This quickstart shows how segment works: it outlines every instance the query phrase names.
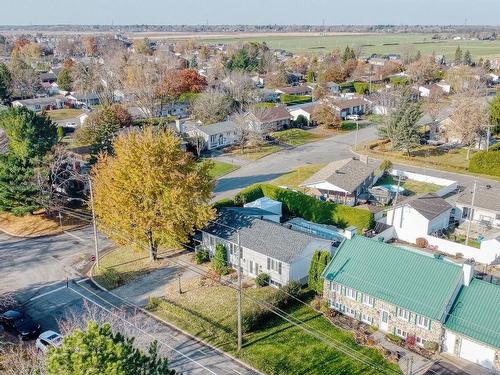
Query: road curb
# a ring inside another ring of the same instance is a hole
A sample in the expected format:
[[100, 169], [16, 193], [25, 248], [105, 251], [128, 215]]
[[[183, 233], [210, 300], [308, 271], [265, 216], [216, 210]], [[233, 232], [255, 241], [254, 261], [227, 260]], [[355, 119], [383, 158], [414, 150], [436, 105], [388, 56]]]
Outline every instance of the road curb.
[[4, 229], [0, 227], [0, 232], [1, 232], [11, 237], [25, 239], [27, 239], [42, 238], [55, 236], [63, 234], [65, 232], [70, 232], [78, 230], [86, 227], [89, 225], [83, 225], [72, 229], [60, 232], [47, 234], [37, 235], [23, 235], [15, 234]]
[[[230, 358], [241, 365], [255, 372], [255, 373], [263, 375], [263, 373], [246, 363], [242, 361], [236, 357], [228, 353], [223, 351], [209, 343], [199, 338], [169, 322], [161, 318], [155, 314], [118, 295], [107, 289], [94, 280], [94, 276], [95, 262], [89, 271], [89, 280], [97, 287], [102, 290], [132, 306], [136, 308], [145, 314], [160, 322], [198, 342]], [[113, 249], [102, 256], [108, 255], [118, 249]]]

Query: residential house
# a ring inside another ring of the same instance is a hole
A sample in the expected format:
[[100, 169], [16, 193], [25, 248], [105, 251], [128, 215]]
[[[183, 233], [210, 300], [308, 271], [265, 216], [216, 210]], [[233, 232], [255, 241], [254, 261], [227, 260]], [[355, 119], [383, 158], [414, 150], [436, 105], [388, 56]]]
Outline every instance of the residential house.
[[361, 236], [355, 236], [351, 239], [343, 241], [323, 273], [324, 280], [324, 298], [328, 301], [330, 308], [370, 325], [377, 327], [380, 331], [393, 334], [405, 339], [413, 335], [417, 345], [424, 346], [426, 342], [441, 343], [443, 325], [455, 299], [466, 277], [470, 279], [473, 267], [469, 264], [459, 265], [417, 250], [413, 251]]
[[264, 89], [266, 88], [259, 90], [259, 94], [262, 102], [270, 102], [274, 103], [279, 101], [279, 96], [281, 95], [274, 90], [270, 89]]
[[348, 115], [355, 114], [360, 115], [368, 112], [370, 102], [362, 97], [350, 96], [348, 97], [338, 98], [332, 101], [332, 105], [336, 112], [338, 117], [345, 119]]
[[308, 193], [322, 199], [351, 206], [355, 205], [361, 197], [362, 194], [367, 193], [369, 187], [375, 183], [379, 176], [374, 175], [376, 170], [381, 162], [374, 160], [370, 160], [366, 157], [363, 159], [351, 158], [331, 162], [301, 184], [301, 187], [306, 188]]
[[244, 208], [258, 209], [263, 211], [262, 218], [279, 223], [282, 215], [282, 202], [271, 199], [267, 197], [263, 197], [251, 202], [244, 204]]
[[79, 108], [82, 107], [89, 107], [93, 106], [98, 105], [100, 104], [100, 100], [97, 94], [95, 93], [73, 93], [67, 96], [67, 98], [68, 102], [74, 106]]
[[331, 251], [331, 241], [320, 238], [307, 233], [296, 231], [277, 223], [263, 219], [247, 216], [231, 209], [224, 208], [219, 211], [217, 218], [201, 231], [202, 235], [202, 246], [208, 249], [212, 257], [218, 244], [223, 244], [227, 252], [228, 264], [235, 268], [238, 263], [238, 239], [241, 246], [240, 256], [243, 275], [255, 277], [261, 273], [267, 273], [270, 277], [270, 284], [278, 287], [286, 285], [291, 281], [307, 282], [308, 275], [311, 259], [315, 250], [322, 250]]
[[296, 121], [301, 115], [307, 119], [309, 123], [311, 123], [313, 114], [316, 107], [316, 104], [306, 103], [288, 107], [287, 109], [290, 113], [294, 121]]
[[416, 196], [406, 199], [387, 211], [387, 215], [385, 219], [386, 224], [394, 226], [394, 232], [397, 238], [411, 243], [415, 243], [416, 239], [435, 232], [449, 227], [452, 207], [446, 200], [433, 193], [427, 193], [422, 195]]
[[234, 121], [227, 121], [206, 125], [185, 124], [185, 130], [183, 130], [190, 138], [201, 137], [204, 143], [204, 149], [208, 150], [212, 150], [232, 145], [238, 142], [240, 131], [238, 126]]
[[293, 117], [284, 106], [275, 106], [277, 107], [263, 108], [258, 108], [247, 114], [246, 119], [249, 123], [249, 127], [254, 131], [265, 134], [270, 132], [282, 130], [290, 126]]
[[451, 89], [451, 85], [444, 83], [435, 83], [431, 84], [418, 86], [419, 95], [422, 97], [429, 97], [430, 95], [434, 93], [445, 94], [449, 94]]
[[326, 87], [329, 93], [335, 95], [339, 94], [340, 92], [340, 86], [338, 83], [332, 82], [327, 82], [326, 85]]
[[298, 95], [310, 96], [312, 94], [312, 90], [311, 87], [304, 85], [301, 85], [297, 86], [290, 86], [278, 88], [274, 91], [279, 94]]
[[388, 60], [384, 58], [375, 57], [371, 57], [368, 61], [369, 64], [373, 66], [382, 67], [386, 64]]
[[462, 221], [472, 220], [473, 223], [487, 227], [491, 227], [500, 228], [500, 188], [484, 186], [478, 186], [475, 193], [472, 188], [466, 189], [463, 193], [459, 195], [456, 201], [455, 218]]
[[469, 284], [464, 284], [459, 293], [444, 324], [445, 331], [443, 341], [443, 352], [460, 357], [489, 369], [500, 371], [500, 286], [477, 279], [472, 279]]
[[31, 110], [36, 112], [40, 112], [44, 110], [62, 109], [64, 107], [65, 99], [63, 96], [59, 95], [59, 96], [46, 97], [18, 100], [13, 101], [12, 104], [13, 107], [26, 107]]

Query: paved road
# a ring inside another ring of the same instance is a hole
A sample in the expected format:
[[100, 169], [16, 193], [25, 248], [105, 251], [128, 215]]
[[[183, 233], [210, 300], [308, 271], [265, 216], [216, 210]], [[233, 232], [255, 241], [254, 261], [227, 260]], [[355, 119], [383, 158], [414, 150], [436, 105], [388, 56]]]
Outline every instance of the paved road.
[[[300, 166], [308, 164], [326, 163], [336, 160], [348, 158], [354, 155], [351, 150], [355, 139], [355, 132], [350, 132], [321, 140], [275, 153], [253, 162], [241, 165], [239, 169], [220, 178], [214, 190], [215, 195], [213, 201], [225, 198], [229, 198], [245, 187], [255, 183], [270, 181]], [[414, 172], [427, 174], [433, 176], [451, 179], [458, 182], [460, 186], [467, 187], [472, 185], [475, 180], [484, 185], [488, 184], [500, 187], [500, 183], [496, 181], [467, 175], [436, 170], [434, 169], [409, 166], [396, 164], [395, 167]], [[376, 138], [377, 131], [375, 126], [370, 126], [359, 130], [358, 143], [365, 142]]]

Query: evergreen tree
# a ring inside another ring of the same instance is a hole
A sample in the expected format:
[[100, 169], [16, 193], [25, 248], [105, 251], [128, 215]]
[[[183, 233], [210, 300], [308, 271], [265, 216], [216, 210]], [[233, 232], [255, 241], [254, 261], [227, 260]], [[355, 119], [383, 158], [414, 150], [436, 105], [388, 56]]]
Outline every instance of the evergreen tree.
[[483, 68], [488, 72], [491, 70], [491, 61], [488, 59], [486, 59], [483, 64]]
[[349, 60], [353, 59], [354, 61], [356, 58], [355, 51], [347, 45], [342, 55], [342, 62], [345, 63]]
[[175, 374], [175, 370], [169, 370], [167, 358], [160, 358], [158, 354], [157, 341], [152, 341], [146, 354], [134, 346], [134, 338], [129, 338], [119, 333], [113, 333], [109, 324], [105, 324], [101, 326], [94, 322], [89, 322], [86, 331], [77, 330], [64, 338], [62, 345], [56, 348], [52, 348], [48, 351], [46, 359], [46, 367], [48, 375], [72, 375], [105, 374], [123, 375], [136, 374], [169, 375]]
[[222, 244], [217, 244], [216, 247], [213, 259], [213, 267], [216, 272], [220, 275], [224, 275], [228, 273], [229, 270], [228, 265], [227, 255], [227, 251], [224, 245]]
[[329, 252], [327, 251], [321, 251], [320, 253], [319, 260], [317, 266], [317, 273], [318, 277], [317, 278], [316, 289], [315, 289], [317, 294], [321, 296], [323, 293], [324, 281], [322, 277], [321, 276], [324, 270], [328, 264], [330, 260], [331, 257]]
[[189, 68], [192, 68], [193, 69], [198, 67], [198, 64], [197, 59], [195, 55], [193, 55], [190, 60], [189, 63]]
[[73, 82], [70, 69], [66, 68], [63, 68], [59, 73], [58, 77], [57, 78], [57, 83], [60, 89], [64, 91], [72, 91], [72, 84]]
[[463, 56], [462, 61], [464, 65], [471, 66], [473, 63], [471, 55], [469, 50], [468, 49], [464, 52]]
[[422, 56], [421, 57], [421, 52], [422, 51], [418, 50], [416, 55], [415, 57], [415, 61], [416, 61], [420, 60]]
[[461, 46], [457, 46], [457, 48], [455, 52], [454, 63], [456, 65], [461, 65], [463, 61], [462, 51], [460, 47]]
[[12, 77], [6, 65], [2, 62], [0, 62], [0, 104], [9, 101], [10, 98], [12, 93]]
[[8, 141], [8, 151], [0, 156], [0, 210], [11, 212], [17, 215], [21, 215], [34, 211], [40, 206], [39, 202], [40, 195], [34, 176], [35, 169], [41, 165], [43, 159], [57, 141], [57, 128], [45, 114], [38, 115], [23, 106], [19, 108], [12, 108], [0, 114], [0, 128], [4, 131]]
[[495, 126], [494, 132], [498, 133], [499, 131], [500, 133], [500, 92], [497, 92], [496, 96], [495, 97], [490, 103], [489, 107], [490, 113], [490, 123]]
[[308, 285], [311, 290], [316, 290], [317, 282], [318, 282], [317, 265], [319, 261], [320, 256], [320, 252], [316, 249], [313, 254], [313, 256], [311, 260], [308, 278]]

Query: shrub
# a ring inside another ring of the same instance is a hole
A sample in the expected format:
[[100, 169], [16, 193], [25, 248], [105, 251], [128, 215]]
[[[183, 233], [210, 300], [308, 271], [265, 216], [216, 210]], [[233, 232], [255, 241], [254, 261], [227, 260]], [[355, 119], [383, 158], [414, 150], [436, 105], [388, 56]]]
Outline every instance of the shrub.
[[404, 341], [404, 339], [396, 335], [392, 334], [388, 333], [390, 334], [386, 334], [386, 336], [385, 336], [387, 340], [397, 345], [402, 345]]
[[381, 163], [379, 168], [380, 170], [381, 171], [386, 172], [390, 171], [393, 167], [393, 165], [391, 161], [386, 159]]
[[229, 272], [229, 268], [227, 264], [227, 252], [225, 246], [222, 244], [217, 244], [216, 247], [214, 256], [212, 261], [213, 263], [213, 268], [217, 274], [221, 275], [225, 275]]
[[411, 348], [415, 346], [416, 342], [416, 337], [413, 335], [409, 335], [406, 339], [405, 341], [407, 346], [409, 346]]
[[480, 151], [474, 154], [471, 158], [469, 162], [469, 172], [480, 173], [495, 176], [500, 176], [500, 149], [493, 147], [488, 151]]
[[299, 297], [301, 294], [302, 288], [301, 284], [297, 281], [290, 281], [289, 283], [284, 286], [282, 288], [284, 292], [294, 297]]
[[431, 341], [426, 341], [424, 344], [424, 349], [434, 352], [438, 350], [439, 346], [437, 342]]
[[427, 248], [428, 244], [428, 242], [425, 238], [421, 238], [421, 237], [416, 239], [416, 243], [417, 247], [422, 248]]
[[57, 128], [57, 135], [58, 139], [62, 139], [64, 136], [64, 128], [60, 126], [58, 127]]
[[294, 125], [299, 128], [304, 127], [309, 125], [309, 122], [307, 118], [303, 115], [299, 115], [295, 121], [294, 120]]
[[369, 93], [369, 83], [365, 82], [354, 82], [353, 86], [356, 93], [362, 95], [360, 94], [365, 94]]
[[265, 273], [259, 273], [255, 280], [257, 286], [262, 287], [269, 285], [270, 278], [269, 274]]
[[209, 252], [207, 249], [203, 248], [199, 248], [195, 253], [194, 258], [196, 264], [201, 264], [209, 261]]
[[241, 206], [246, 203], [254, 201], [259, 198], [262, 198], [264, 195], [260, 185], [252, 185], [248, 187], [239, 192], [234, 198], [234, 203]]
[[118, 272], [113, 268], [106, 268], [103, 272], [101, 277], [105, 280], [106, 284], [110, 285], [112, 289], [113, 288], [116, 288], [122, 284], [123, 280], [120, 273]]

